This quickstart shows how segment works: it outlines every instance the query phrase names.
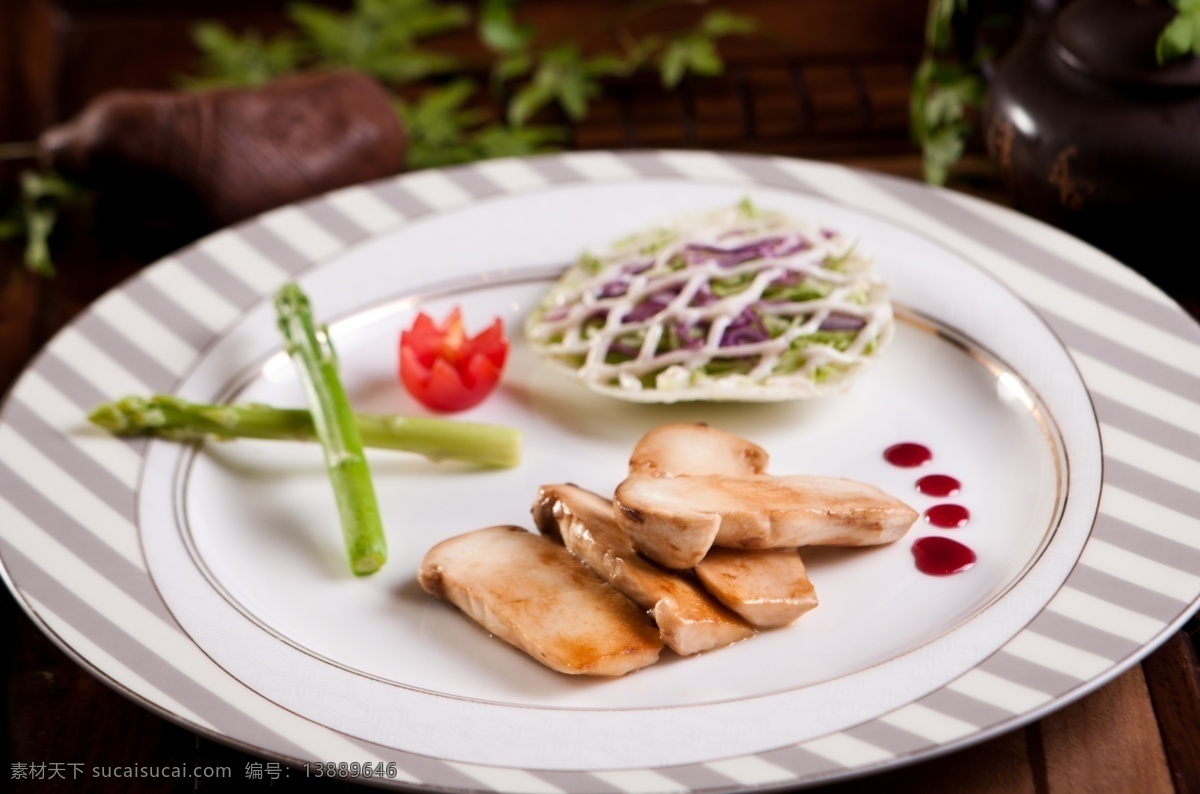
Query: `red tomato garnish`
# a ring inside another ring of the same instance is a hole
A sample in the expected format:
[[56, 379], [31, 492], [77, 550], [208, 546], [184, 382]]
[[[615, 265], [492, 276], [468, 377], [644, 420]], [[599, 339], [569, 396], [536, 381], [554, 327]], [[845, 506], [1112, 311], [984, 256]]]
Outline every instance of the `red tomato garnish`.
[[425, 313], [419, 313], [411, 329], [401, 332], [399, 377], [412, 396], [430, 409], [444, 412], [461, 411], [479, 404], [496, 386], [510, 347], [500, 318], [474, 337], [467, 337], [459, 310], [456, 306], [439, 326]]

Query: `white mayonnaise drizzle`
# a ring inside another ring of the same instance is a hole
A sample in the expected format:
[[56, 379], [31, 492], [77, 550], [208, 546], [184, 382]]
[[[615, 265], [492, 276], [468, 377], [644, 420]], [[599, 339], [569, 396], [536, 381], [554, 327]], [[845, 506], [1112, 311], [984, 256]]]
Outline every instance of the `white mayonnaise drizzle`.
[[[597, 391], [635, 401], [658, 402], [705, 399], [757, 401], [810, 397], [843, 389], [892, 337], [893, 316], [885, 285], [874, 271], [874, 263], [841, 234], [772, 212], [755, 210], [744, 205], [686, 218], [624, 240], [570, 268], [526, 322], [526, 333], [535, 350]], [[726, 251], [782, 237], [806, 242], [804, 249], [782, 256], [765, 256], [722, 268], [715, 257], [674, 270], [670, 263], [696, 246]], [[803, 348], [804, 364], [792, 372], [774, 372], [793, 343], [817, 332], [831, 314], [859, 317], [864, 323], [846, 350], [811, 341]], [[720, 343], [730, 324], [754, 305], [760, 317], [774, 316], [794, 322], [782, 334], [762, 341], [722, 347]], [[803, 282], [829, 294], [810, 300], [763, 300], [763, 294], [773, 282], [791, 273], [803, 274]], [[656, 352], [668, 323], [689, 329], [708, 325], [707, 335], [698, 347]], [[746, 275], [750, 284], [703, 307], [689, 305], [705, 286]], [[675, 288], [680, 290], [659, 313], [640, 321], [624, 319], [642, 301]], [[636, 357], [618, 362], [607, 362], [614, 343], [641, 330], [645, 333]], [[703, 368], [716, 360], [758, 358], [748, 373], [708, 374]], [[598, 296], [624, 279], [629, 283], [623, 295], [604, 298]], [[602, 327], [584, 326], [600, 313], [606, 313]]]

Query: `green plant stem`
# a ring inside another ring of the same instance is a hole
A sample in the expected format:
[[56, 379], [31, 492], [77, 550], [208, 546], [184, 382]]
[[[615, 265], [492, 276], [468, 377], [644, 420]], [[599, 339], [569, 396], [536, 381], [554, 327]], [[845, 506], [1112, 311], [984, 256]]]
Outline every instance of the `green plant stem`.
[[279, 327], [306, 391], [314, 430], [321, 443], [335, 496], [347, 551], [355, 576], [375, 573], [387, 560], [387, 546], [373, 484], [356, 423], [338, 374], [336, 356], [325, 329], [318, 332], [314, 325], [308, 298], [295, 283], [283, 285], [276, 296], [275, 305]]
[[[222, 405], [194, 403], [169, 395], [154, 395], [149, 397], [132, 396], [98, 406], [88, 417], [93, 423], [117, 435], [149, 435], [181, 441], [198, 441], [209, 437], [225, 439], [240, 438], [306, 442], [317, 440], [311, 413], [306, 409], [288, 409], [253, 403]], [[454, 460], [486, 467], [505, 468], [515, 466], [520, 458], [521, 432], [511, 427], [424, 417], [358, 413], [354, 417], [364, 447], [403, 451], [422, 455], [432, 460]]]
[[0, 218], [0, 239], [25, 239], [24, 263], [31, 272], [47, 278], [53, 276], [55, 271], [50, 253], [49, 239], [54, 230], [59, 210], [64, 207], [80, 203], [86, 198], [86, 191], [50, 171], [24, 170], [20, 176], [20, 193], [16, 201]]

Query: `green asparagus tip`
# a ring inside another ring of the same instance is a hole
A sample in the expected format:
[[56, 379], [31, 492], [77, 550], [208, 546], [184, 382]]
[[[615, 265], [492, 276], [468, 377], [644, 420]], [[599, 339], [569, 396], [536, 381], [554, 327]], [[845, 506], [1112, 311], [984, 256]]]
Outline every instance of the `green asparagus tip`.
[[117, 435], [135, 435], [163, 428], [170, 424], [164, 412], [181, 402], [175, 398], [165, 395], [155, 395], [149, 398], [138, 396], [128, 396], [111, 403], [106, 403], [96, 407], [88, 416], [91, 422]]
[[275, 303], [278, 325], [285, 339], [292, 341], [291, 321], [298, 316], [311, 315], [311, 307], [307, 296], [296, 283], [290, 282], [283, 285], [276, 294]]
[[88, 420], [99, 427], [118, 435], [122, 435], [130, 432], [124, 416], [115, 403], [105, 403], [98, 406], [88, 414]]
[[155, 427], [161, 424], [163, 419], [161, 410], [155, 405], [152, 399], [136, 396], [127, 396], [117, 401], [100, 405], [89, 414], [89, 420], [95, 424], [118, 435], [134, 435]]

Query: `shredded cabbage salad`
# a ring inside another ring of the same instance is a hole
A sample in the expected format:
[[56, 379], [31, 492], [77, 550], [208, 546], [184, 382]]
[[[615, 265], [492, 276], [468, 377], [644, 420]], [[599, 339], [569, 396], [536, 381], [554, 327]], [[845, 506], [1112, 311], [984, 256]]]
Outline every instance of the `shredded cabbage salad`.
[[618, 241], [606, 250], [587, 254], [566, 271], [527, 320], [525, 330], [534, 350], [596, 391], [638, 402], [672, 402], [690, 400], [768, 401], [813, 397], [840, 390], [883, 349], [893, 333], [893, 316], [885, 283], [875, 273], [874, 262], [839, 232], [755, 207], [747, 199], [736, 206], [680, 219]]

